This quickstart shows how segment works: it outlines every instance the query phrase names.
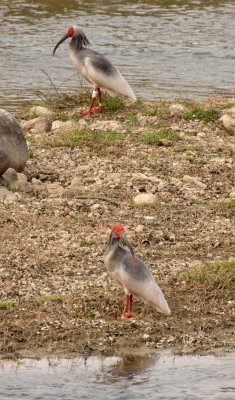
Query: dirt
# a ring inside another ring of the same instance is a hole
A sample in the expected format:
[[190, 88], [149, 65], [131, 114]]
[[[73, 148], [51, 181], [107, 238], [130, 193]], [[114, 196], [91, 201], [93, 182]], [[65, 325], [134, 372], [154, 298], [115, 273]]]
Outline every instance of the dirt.
[[[1, 297], [0, 346], [2, 357], [16, 357], [35, 354], [75, 354], [84, 355], [95, 353], [112, 354], [124, 348], [155, 350], [161, 348], [182, 352], [195, 352], [234, 351], [235, 317], [234, 308], [235, 300], [234, 289], [210, 285], [207, 281], [194, 283], [178, 279], [178, 272], [200, 264], [234, 259], [234, 209], [230, 195], [234, 186], [234, 135], [218, 122], [206, 122], [195, 118], [187, 119], [180, 113], [169, 113], [169, 105], [164, 115], [148, 115], [159, 105], [149, 102], [128, 114], [122, 111], [111, 114], [94, 115], [86, 120], [88, 125], [97, 121], [108, 121], [108, 125], [119, 121], [124, 127], [125, 140], [102, 147], [95, 142], [73, 147], [52, 147], [51, 142], [56, 141], [59, 135], [52, 132], [40, 134], [26, 133], [32, 155], [24, 172], [28, 180], [28, 189], [15, 191], [16, 201], [0, 202], [0, 289]], [[107, 274], [103, 261], [103, 254], [108, 234], [96, 226], [112, 227], [117, 222], [125, 226], [126, 234], [135, 251], [147, 264], [163, 291], [172, 312], [171, 316], [166, 317], [147, 306], [140, 300], [134, 298], [134, 317], [130, 319], [121, 319], [118, 313], [122, 310], [124, 295]], [[137, 140], [139, 133], [154, 130], [160, 122], [180, 135], [180, 140], [163, 139], [154, 143]], [[147, 192], [156, 193], [157, 203], [153, 206], [139, 206], [134, 204], [133, 199], [136, 195]], [[197, 182], [191, 183], [185, 176], [193, 177]]]

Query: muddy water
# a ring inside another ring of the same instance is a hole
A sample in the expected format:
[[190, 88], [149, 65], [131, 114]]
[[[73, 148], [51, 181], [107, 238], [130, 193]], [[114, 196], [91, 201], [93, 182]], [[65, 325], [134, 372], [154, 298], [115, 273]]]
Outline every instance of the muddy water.
[[80, 81], [68, 58], [67, 42], [60, 46], [56, 57], [52, 58], [51, 53], [54, 46], [64, 33], [69, 25], [75, 23], [84, 29], [94, 48], [105, 54], [118, 66], [133, 88], [138, 96], [149, 99], [164, 97], [170, 98], [181, 97], [190, 97], [199, 98], [218, 91], [235, 92], [235, 57], [234, 53], [235, 33], [235, 0], [220, 1], [216, 0], [161, 0], [157, 1], [145, 0], [112, 0], [90, 0], [86, 1], [72, 0], [61, 1], [53, 0], [1, 0], [0, 5], [1, 34], [0, 39], [0, 108], [13, 109], [23, 101], [52, 93], [54, 90], [44, 71], [48, 74], [58, 89], [77, 89], [80, 85]]
[[53, 360], [45, 359], [38, 361], [26, 359], [19, 363], [7, 362], [0, 364], [0, 396], [1, 400], [15, 399], [48, 400], [100, 399], [118, 400], [135, 399], [155, 399], [162, 400], [167, 399], [194, 400], [198, 399], [225, 400], [231, 400], [235, 398], [235, 354], [231, 354], [225, 357], [200, 356], [172, 356], [163, 354], [155, 357], [125, 356], [120, 358], [116, 357], [99, 358], [91, 357], [87, 359], [79, 358], [70, 360], [64, 359]]

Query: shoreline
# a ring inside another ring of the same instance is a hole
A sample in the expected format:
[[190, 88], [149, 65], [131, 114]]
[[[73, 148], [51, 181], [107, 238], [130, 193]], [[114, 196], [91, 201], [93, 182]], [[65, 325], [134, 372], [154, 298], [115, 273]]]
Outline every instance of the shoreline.
[[[3, 358], [19, 357], [23, 354], [71, 355], [82, 356], [101, 354], [117, 354], [127, 348], [127, 342], [131, 343], [131, 352], [144, 349], [150, 353], [166, 350], [190, 354], [209, 354], [233, 352], [235, 347], [234, 338], [235, 299], [234, 290], [235, 255], [234, 248], [234, 151], [234, 129], [225, 126], [220, 117], [235, 106], [235, 100], [213, 99], [209, 103], [186, 101], [138, 101], [135, 106], [127, 106], [123, 100], [106, 97], [104, 113], [85, 118], [78, 117], [77, 99], [67, 98], [64, 107], [60, 99], [44, 105], [49, 112], [47, 116], [38, 116], [35, 108], [18, 112], [30, 150], [30, 156], [24, 174], [18, 174], [18, 186], [0, 181], [14, 196], [2, 200], [0, 215], [1, 224], [0, 263], [2, 284], [0, 306], [0, 347]], [[107, 274], [103, 261], [103, 255], [107, 234], [96, 229], [97, 224], [111, 226], [117, 222], [123, 223], [136, 253], [146, 262], [160, 286], [172, 310], [171, 317], [164, 317], [134, 298], [134, 319], [121, 320], [116, 313], [122, 308], [123, 294]], [[137, 204], [134, 199], [143, 192], [156, 195], [154, 204]], [[43, 118], [50, 122], [40, 127], [31, 123], [36, 118]], [[86, 104], [88, 97], [81, 100]]]

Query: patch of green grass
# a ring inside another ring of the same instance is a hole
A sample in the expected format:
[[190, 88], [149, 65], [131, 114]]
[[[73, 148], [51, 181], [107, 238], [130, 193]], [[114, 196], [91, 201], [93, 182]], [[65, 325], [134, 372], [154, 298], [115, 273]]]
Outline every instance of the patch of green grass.
[[222, 210], [223, 211], [228, 211], [233, 210], [234, 212], [235, 208], [235, 199], [228, 199], [230, 200], [220, 202], [219, 204], [218, 202], [218, 208]]
[[53, 294], [49, 295], [43, 295], [39, 297], [39, 300], [43, 302], [49, 302], [47, 303], [54, 302], [60, 302], [62, 303], [68, 300], [69, 298], [69, 296], [62, 294]]
[[0, 305], [0, 310], [11, 310], [15, 307], [12, 301], [8, 300], [1, 302]]
[[105, 154], [109, 147], [114, 146], [118, 146], [124, 141], [125, 135], [121, 133], [112, 130], [102, 131], [92, 131], [84, 129], [80, 130], [75, 130], [68, 132], [64, 132], [57, 135], [56, 137], [47, 139], [43, 141], [43, 145], [49, 147], [67, 147], [74, 148], [78, 147], [82, 148], [87, 147], [92, 151]]
[[34, 158], [34, 153], [32, 149], [30, 148], [28, 148], [28, 152], [29, 156], [30, 159]]
[[144, 142], [148, 144], [158, 144], [163, 140], [167, 140], [175, 142], [179, 140], [180, 140], [180, 138], [178, 134], [170, 129], [163, 128], [155, 131], [143, 132], [138, 135], [138, 140], [142, 142]]
[[[74, 218], [79, 221], [82, 222], [88, 222], [92, 220], [93, 218], [94, 220], [94, 216], [90, 217], [92, 216], [88, 216], [88, 214], [84, 212], [83, 213], [81, 212], [77, 212], [73, 215], [73, 219]], [[89, 198], [89, 195], [88, 196]]]
[[78, 242], [79, 246], [82, 247], [89, 247], [95, 243], [94, 240], [84, 239], [80, 239]]
[[185, 156], [185, 160], [191, 163], [194, 163], [195, 161], [195, 156], [193, 155], [189, 155], [191, 154]]
[[162, 102], [158, 105], [157, 105], [153, 108], [148, 109], [147, 111], [147, 115], [150, 116], [154, 116], [163, 117], [169, 114], [169, 108], [167, 103], [163, 102]]
[[91, 309], [86, 309], [83, 314], [83, 317], [87, 318], [91, 318], [95, 317], [95, 312]]
[[125, 99], [123, 97], [119, 96], [111, 96], [105, 93], [105, 94], [102, 95], [103, 106], [104, 110], [103, 112], [106, 114], [111, 114], [119, 112], [124, 110], [126, 107]]
[[220, 116], [218, 110], [202, 104], [191, 104], [191, 109], [187, 111], [183, 114], [185, 119], [188, 120], [194, 120], [194, 119], [202, 121], [206, 123], [217, 123], [218, 120]]
[[235, 260], [230, 261], [218, 261], [211, 263], [204, 264], [190, 268], [185, 269], [177, 274], [176, 279], [179, 281], [185, 281], [194, 284], [199, 283], [206, 284], [206, 287], [211, 287], [215, 289], [224, 289], [235, 290]]

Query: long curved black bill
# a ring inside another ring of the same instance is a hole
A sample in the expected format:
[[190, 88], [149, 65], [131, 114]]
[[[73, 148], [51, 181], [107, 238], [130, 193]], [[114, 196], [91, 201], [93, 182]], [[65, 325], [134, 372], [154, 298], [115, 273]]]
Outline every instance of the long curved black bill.
[[57, 43], [52, 53], [53, 57], [54, 56], [57, 49], [60, 45], [62, 43], [69, 37], [67, 34], [63, 36], [61, 40]]
[[132, 247], [128, 240], [124, 234], [122, 234], [121, 239], [122, 243], [128, 247], [131, 253], [133, 258], [135, 258], [135, 255]]

